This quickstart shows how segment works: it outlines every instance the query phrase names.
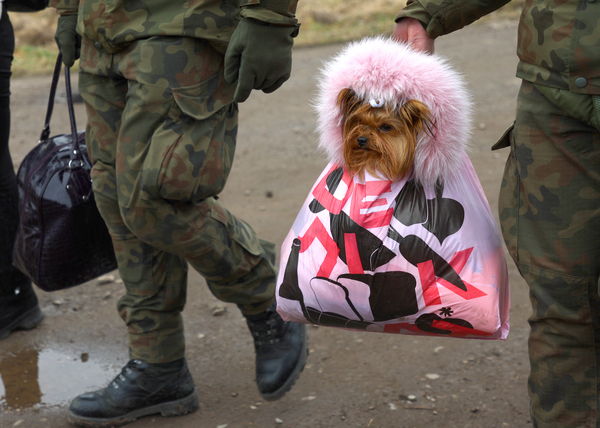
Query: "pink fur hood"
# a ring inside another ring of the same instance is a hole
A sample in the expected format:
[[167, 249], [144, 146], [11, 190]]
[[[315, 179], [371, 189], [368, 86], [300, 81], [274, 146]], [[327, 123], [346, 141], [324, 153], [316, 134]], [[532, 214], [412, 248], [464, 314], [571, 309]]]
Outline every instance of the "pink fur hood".
[[433, 185], [438, 178], [446, 180], [456, 177], [465, 158], [471, 123], [471, 102], [462, 77], [448, 65], [446, 61], [438, 56], [418, 52], [405, 45], [387, 38], [379, 37], [364, 39], [350, 44], [324, 66], [321, 72], [318, 98], [316, 104], [320, 137], [319, 146], [328, 153], [329, 160], [343, 165], [343, 148], [340, 112], [336, 102], [338, 94], [344, 88], [352, 89], [367, 102], [372, 99], [399, 106], [411, 98], [422, 102], [431, 110], [433, 121], [433, 135], [422, 134], [417, 144], [414, 169], [414, 177], [425, 186]]

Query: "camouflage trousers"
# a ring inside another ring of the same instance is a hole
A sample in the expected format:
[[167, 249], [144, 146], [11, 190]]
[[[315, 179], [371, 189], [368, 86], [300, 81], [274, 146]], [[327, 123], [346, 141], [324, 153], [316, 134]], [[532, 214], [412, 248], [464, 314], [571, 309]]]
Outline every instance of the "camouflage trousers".
[[522, 275], [529, 286], [533, 312], [530, 318], [529, 354], [531, 367], [529, 386], [532, 418], [536, 427], [599, 427], [600, 360], [600, 303], [598, 284], [600, 269], [600, 98], [523, 82], [518, 98], [517, 115], [513, 130], [506, 137], [511, 147], [504, 174], [500, 196], [500, 219], [506, 244]]
[[184, 356], [184, 338], [182, 312], [186, 299], [187, 271], [188, 263], [203, 275], [212, 293], [220, 300], [237, 304], [245, 315], [262, 312], [274, 302], [275, 256], [273, 244], [258, 239], [250, 226], [230, 213], [217, 202], [216, 197], [225, 185], [234, 157], [237, 127], [237, 105], [231, 102], [233, 89], [223, 81], [223, 56], [202, 40], [176, 37], [154, 37], [133, 42], [124, 50], [112, 55], [102, 51], [89, 40], [83, 40], [81, 56], [80, 91], [87, 107], [88, 121], [86, 138], [93, 164], [92, 175], [94, 193], [98, 207], [110, 231], [126, 293], [118, 302], [118, 311], [128, 327], [131, 357], [152, 363], [169, 362]]

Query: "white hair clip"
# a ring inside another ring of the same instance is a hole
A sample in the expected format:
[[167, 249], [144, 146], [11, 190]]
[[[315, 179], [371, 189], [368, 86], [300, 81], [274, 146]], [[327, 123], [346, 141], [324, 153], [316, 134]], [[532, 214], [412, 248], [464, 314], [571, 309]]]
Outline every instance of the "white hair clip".
[[380, 108], [384, 105], [384, 101], [380, 99], [375, 99], [373, 98], [369, 100], [369, 104], [374, 108]]

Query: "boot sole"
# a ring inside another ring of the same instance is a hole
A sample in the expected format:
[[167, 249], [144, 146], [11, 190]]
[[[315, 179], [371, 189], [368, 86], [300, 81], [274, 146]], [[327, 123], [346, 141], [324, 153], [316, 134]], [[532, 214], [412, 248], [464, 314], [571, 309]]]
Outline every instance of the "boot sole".
[[133, 422], [142, 417], [159, 414], [164, 417], [181, 416], [194, 412], [199, 408], [198, 396], [195, 390], [186, 397], [180, 399], [135, 410], [124, 415], [112, 418], [94, 418], [81, 416], [76, 414], [69, 410], [68, 415], [69, 422], [78, 426], [89, 427], [114, 427], [127, 424]]
[[269, 401], [273, 401], [277, 400], [287, 393], [292, 387], [296, 381], [299, 377], [305, 366], [307, 360], [308, 354], [308, 348], [306, 336], [306, 330], [305, 333], [305, 338], [302, 350], [301, 350], [299, 358], [296, 365], [290, 375], [286, 381], [280, 388], [275, 391], [268, 393], [261, 393], [261, 395], [265, 400]]
[[4, 339], [10, 335], [13, 331], [20, 330], [30, 330], [36, 327], [43, 320], [44, 316], [38, 305], [30, 309], [22, 314], [6, 326], [0, 330], [0, 340]]

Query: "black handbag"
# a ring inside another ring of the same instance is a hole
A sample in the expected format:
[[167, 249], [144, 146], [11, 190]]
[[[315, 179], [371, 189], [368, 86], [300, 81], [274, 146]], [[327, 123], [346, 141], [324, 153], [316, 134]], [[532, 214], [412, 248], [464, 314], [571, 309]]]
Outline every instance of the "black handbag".
[[44, 9], [48, 6], [49, 2], [48, 0], [4, 0], [4, 4], [8, 11], [15, 12], [34, 12], [39, 11]]
[[61, 58], [59, 54], [53, 75], [44, 127], [39, 142], [22, 161], [17, 174], [19, 198], [19, 221], [14, 248], [13, 264], [43, 290], [52, 291], [75, 286], [104, 274], [116, 268], [116, 263], [111, 240], [105, 224], [100, 216], [93, 197], [90, 174], [91, 165], [87, 154], [84, 132], [77, 132], [74, 113], [69, 68], [65, 69], [65, 82], [71, 133], [50, 137], [50, 121], [52, 114], [56, 89], [61, 69]]

